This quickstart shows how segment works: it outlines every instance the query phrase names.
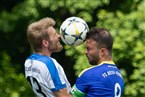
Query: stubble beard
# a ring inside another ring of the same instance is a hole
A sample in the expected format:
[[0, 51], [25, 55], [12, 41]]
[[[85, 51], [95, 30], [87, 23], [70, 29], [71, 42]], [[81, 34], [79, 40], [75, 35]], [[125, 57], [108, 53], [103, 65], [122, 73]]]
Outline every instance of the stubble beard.
[[54, 52], [60, 52], [63, 48], [63, 47], [60, 43], [57, 47], [57, 50]]
[[89, 58], [87, 55], [87, 58], [90, 64], [93, 65], [98, 65], [99, 61], [99, 58], [98, 57], [94, 58]]
[[50, 43], [50, 46], [48, 48], [49, 51], [53, 53], [54, 52], [60, 52], [63, 48], [63, 46], [59, 43], [55, 44], [57, 43], [48, 42]]

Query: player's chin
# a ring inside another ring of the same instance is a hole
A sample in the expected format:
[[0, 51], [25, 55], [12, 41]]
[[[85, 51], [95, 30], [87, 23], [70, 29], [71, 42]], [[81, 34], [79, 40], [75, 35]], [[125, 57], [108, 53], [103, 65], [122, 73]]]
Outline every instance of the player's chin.
[[63, 48], [64, 47], [60, 44], [58, 44], [56, 49], [55, 52], [58, 52], [62, 50]]
[[96, 65], [96, 61], [94, 61], [91, 57], [87, 56], [88, 62], [89, 60], [90, 65]]

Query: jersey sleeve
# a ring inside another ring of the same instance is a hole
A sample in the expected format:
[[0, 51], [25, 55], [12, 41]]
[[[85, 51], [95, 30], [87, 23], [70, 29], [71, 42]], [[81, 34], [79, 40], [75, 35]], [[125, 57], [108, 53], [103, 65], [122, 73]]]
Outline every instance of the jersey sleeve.
[[71, 94], [75, 97], [85, 97], [86, 94], [89, 86], [89, 82], [88, 79], [89, 79], [87, 75], [88, 74], [83, 74], [79, 77], [78, 78], [75, 84], [72, 88], [71, 90]]
[[73, 97], [85, 97], [85, 93], [82, 92], [78, 89], [77, 89], [76, 85], [74, 85], [71, 90], [71, 95], [73, 95]]
[[52, 92], [57, 91], [61, 89], [66, 87], [66, 84], [64, 80], [63, 82], [63, 76], [59, 76], [61, 75], [59, 74], [64, 72], [60, 70], [58, 70], [58, 65], [57, 67], [58, 63], [57, 62], [51, 59], [50, 59], [46, 61], [45, 62], [45, 63], [49, 72], [50, 77], [51, 76], [49, 80], [47, 82], [51, 88]]

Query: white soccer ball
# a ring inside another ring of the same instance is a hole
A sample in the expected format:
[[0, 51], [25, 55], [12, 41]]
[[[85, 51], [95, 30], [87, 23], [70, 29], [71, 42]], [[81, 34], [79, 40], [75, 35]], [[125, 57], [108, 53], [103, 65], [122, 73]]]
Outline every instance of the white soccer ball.
[[87, 23], [82, 19], [78, 17], [71, 17], [69, 18], [68, 18], [61, 24], [60, 29], [60, 33], [62, 41], [66, 44], [72, 46], [76, 46], [81, 45], [84, 41], [86, 37], [86, 35], [89, 30]]

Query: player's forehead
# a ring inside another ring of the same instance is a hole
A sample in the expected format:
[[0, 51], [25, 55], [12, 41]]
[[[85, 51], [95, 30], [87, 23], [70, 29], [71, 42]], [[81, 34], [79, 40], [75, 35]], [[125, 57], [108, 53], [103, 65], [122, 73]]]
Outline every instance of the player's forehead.
[[91, 46], [97, 46], [96, 40], [95, 42], [93, 39], [86, 39], [86, 46], [90, 47]]

